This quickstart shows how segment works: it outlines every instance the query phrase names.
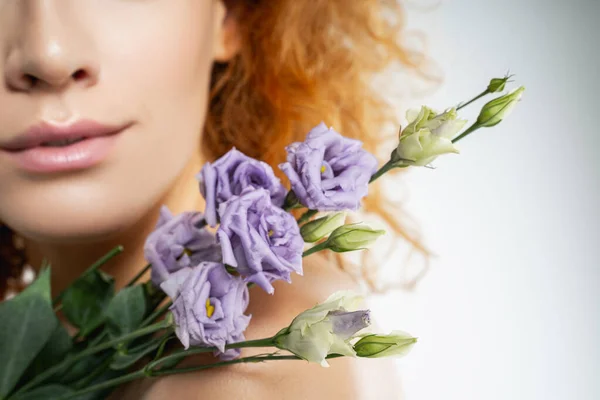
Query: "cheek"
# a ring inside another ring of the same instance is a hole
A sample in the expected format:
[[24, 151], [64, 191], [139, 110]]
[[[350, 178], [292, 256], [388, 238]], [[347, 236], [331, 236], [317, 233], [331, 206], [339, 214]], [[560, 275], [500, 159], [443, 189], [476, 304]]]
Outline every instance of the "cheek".
[[164, 10], [159, 19], [145, 18], [144, 26], [139, 26], [126, 38], [117, 33], [103, 37], [102, 48], [108, 49], [104, 57], [106, 69], [105, 73], [106, 89], [113, 93], [119, 93], [119, 105], [131, 115], [122, 116], [135, 119], [138, 123], [135, 130], [122, 138], [124, 143], [116, 157], [118, 169], [122, 180], [135, 180], [141, 191], [149, 191], [145, 195], [155, 197], [158, 191], [164, 191], [182, 170], [190, 158], [200, 151], [200, 138], [205, 119], [212, 63], [212, 22], [202, 1], [187, 1], [188, 7], [171, 7]]
[[115, 157], [112, 173], [115, 180], [109, 190], [113, 191], [118, 188], [129, 189], [134, 181], [136, 190], [120, 194], [122, 204], [130, 204], [138, 207], [151, 199], [155, 201], [164, 194], [194, 156], [200, 152], [200, 138], [205, 119], [212, 62], [212, 29], [208, 17], [195, 17], [193, 21], [182, 23], [188, 16], [184, 14], [162, 19], [162, 23], [146, 31], [137, 28], [137, 36], [129, 37], [125, 42], [117, 37], [113, 37], [114, 44], [106, 43], [107, 48], [119, 48], [118, 52], [106, 57], [106, 81], [114, 91], [118, 92], [123, 109], [131, 113], [130, 117], [138, 122], [131, 134], [122, 136], [123, 143]]
[[104, 58], [106, 67], [105, 78], [112, 93], [119, 93], [119, 102], [125, 110], [129, 110], [139, 122], [145, 137], [139, 138], [137, 148], [143, 153], [142, 148], [148, 146], [156, 146], [164, 158], [170, 155], [178, 154], [180, 159], [183, 151], [189, 152], [197, 144], [204, 122], [212, 62], [212, 33], [211, 22], [206, 10], [195, 9], [200, 7], [189, 6], [177, 8], [161, 18], [155, 26], [146, 22], [146, 28], [138, 27], [128, 38], [118, 34], [104, 37], [103, 48], [116, 50], [109, 50]]

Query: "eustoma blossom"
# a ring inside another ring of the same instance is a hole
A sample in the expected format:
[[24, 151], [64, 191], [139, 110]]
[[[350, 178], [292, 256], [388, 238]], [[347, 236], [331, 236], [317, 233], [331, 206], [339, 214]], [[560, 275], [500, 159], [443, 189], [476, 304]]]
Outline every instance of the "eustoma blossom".
[[217, 226], [219, 206], [234, 196], [238, 196], [247, 188], [264, 188], [275, 206], [282, 206], [287, 192], [268, 164], [249, 157], [234, 148], [213, 163], [206, 163], [197, 177], [200, 184], [200, 190], [206, 201], [205, 216], [207, 223], [211, 226]]
[[193, 268], [187, 267], [180, 270], [173, 274], [161, 284], [161, 288], [167, 295], [173, 299], [173, 304], [170, 308], [175, 320], [176, 334], [185, 348], [192, 346], [216, 347], [222, 359], [230, 359], [238, 356], [240, 351], [233, 349], [226, 350], [225, 345], [244, 340], [243, 333], [247, 327], [251, 317], [244, 314], [249, 302], [249, 296], [247, 286], [239, 277], [234, 277], [227, 272], [223, 264], [211, 262], [203, 262]]
[[331, 354], [339, 354], [349, 356], [357, 356], [351, 343], [357, 333], [370, 325], [369, 310], [357, 310], [362, 298], [353, 292], [341, 291], [333, 294], [323, 303], [303, 312], [296, 317], [289, 326], [278, 333], [275, 338], [275, 344], [278, 348], [287, 350], [308, 361], [318, 363], [324, 366], [329, 366], [325, 358]]
[[423, 107], [419, 110], [411, 110], [407, 112], [407, 118], [409, 123], [400, 135], [399, 144], [392, 156], [392, 159], [396, 159], [399, 164], [422, 166], [428, 165], [440, 155], [450, 153], [458, 153], [458, 149], [454, 145], [452, 140], [461, 129], [463, 128], [467, 121], [457, 118], [456, 109], [451, 109], [439, 115], [428, 107]]
[[158, 286], [173, 273], [182, 268], [196, 265], [202, 261], [221, 261], [220, 247], [217, 243], [214, 235], [204, 228], [204, 216], [198, 212], [184, 212], [174, 217], [165, 205], [160, 209], [160, 216], [156, 228], [148, 237], [145, 243], [144, 250], [146, 260], [152, 264], [151, 276], [154, 284]]
[[292, 281], [290, 276], [293, 271], [302, 275], [302, 255], [304, 243], [293, 215], [272, 204], [268, 190], [248, 188], [241, 194], [220, 205], [219, 212], [221, 219], [221, 223], [217, 233], [217, 237], [222, 249], [223, 261], [226, 265], [234, 267], [249, 282], [253, 282], [269, 293], [273, 293], [274, 289], [270, 282], [278, 280]]
[[304, 142], [293, 143], [286, 148], [287, 154], [287, 161], [279, 166], [290, 180], [292, 189], [301, 204], [311, 209], [323, 211], [354, 210], [359, 208], [361, 199], [367, 195], [369, 180], [376, 170], [377, 164], [375, 157], [363, 149], [360, 141], [344, 137], [334, 130], [322, 123], [309, 132]]

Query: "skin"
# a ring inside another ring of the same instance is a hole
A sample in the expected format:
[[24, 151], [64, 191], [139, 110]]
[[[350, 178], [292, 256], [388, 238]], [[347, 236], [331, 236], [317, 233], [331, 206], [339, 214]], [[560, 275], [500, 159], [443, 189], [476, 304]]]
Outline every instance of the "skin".
[[[228, 61], [239, 49], [235, 24], [222, 3], [215, 0], [0, 0], [0, 147], [31, 126], [44, 121], [57, 124], [79, 119], [91, 119], [106, 124], [132, 123], [119, 137], [108, 158], [89, 169], [58, 174], [37, 174], [24, 171], [0, 149], [0, 220], [25, 238], [27, 256], [33, 266], [39, 265], [44, 258], [52, 263], [53, 291], [57, 294], [96, 259], [118, 243], [128, 250], [105, 267], [106, 271], [115, 276], [117, 287], [123, 285], [144, 265], [143, 246], [145, 238], [155, 225], [160, 205], [165, 204], [175, 213], [204, 207], [193, 177], [203, 164], [200, 154], [202, 128], [206, 115], [211, 67], [215, 61]], [[358, 387], [369, 388], [370, 398], [396, 398], [395, 385], [372, 383], [389, 376], [382, 370], [390, 370], [385, 361], [336, 360], [328, 370], [302, 362], [279, 362], [214, 370], [144, 382], [128, 386], [113, 398], [142, 399], [212, 399], [243, 398], [280, 399], [282, 387], [286, 389], [286, 398], [361, 398]], [[248, 339], [270, 335], [289, 323], [296, 314], [324, 299], [335, 290], [355, 286], [349, 277], [323, 261], [307, 261], [305, 277], [295, 277], [293, 285], [277, 285], [273, 298], [253, 288], [250, 310], [253, 320], [247, 332]], [[363, 385], [358, 377], [368, 380]]]

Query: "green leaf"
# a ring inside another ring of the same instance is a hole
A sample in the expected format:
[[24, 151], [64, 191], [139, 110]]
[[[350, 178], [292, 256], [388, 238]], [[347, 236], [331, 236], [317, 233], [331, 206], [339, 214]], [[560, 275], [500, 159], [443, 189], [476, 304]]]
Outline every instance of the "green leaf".
[[105, 317], [104, 312], [114, 294], [114, 279], [101, 271], [96, 270], [85, 275], [76, 280], [64, 293], [62, 297], [63, 313], [71, 323], [80, 329], [79, 336], [85, 337], [103, 323]]
[[58, 322], [51, 305], [50, 290], [50, 269], [46, 268], [41, 271], [36, 281], [14, 298], [0, 304], [0, 398], [4, 398], [14, 387], [27, 368], [50, 338]]
[[62, 372], [57, 380], [61, 383], [66, 384], [70, 384], [83, 378], [95, 370], [105, 361], [107, 357], [110, 357], [110, 352], [108, 351], [102, 353], [84, 358], [80, 360]]
[[110, 365], [110, 368], [114, 370], [120, 370], [128, 368], [144, 357], [155, 351], [162, 343], [164, 339], [163, 337], [156, 337], [140, 345], [133, 348], [127, 350], [127, 353], [119, 353], [115, 354], [113, 361]]
[[72, 339], [62, 324], [57, 323], [56, 327], [45, 346], [36, 357], [27, 370], [26, 376], [30, 379], [54, 365], [60, 363], [73, 346]]
[[[62, 398], [63, 396], [72, 395], [75, 391], [68, 387], [56, 384], [52, 384], [40, 387], [19, 395], [10, 398], [10, 400], [52, 400]], [[72, 398], [72, 400], [93, 400], [105, 398], [106, 392], [95, 392], [91, 393], [85, 394]]]
[[25, 393], [16, 396], [11, 398], [11, 400], [43, 400], [54, 399], [74, 393], [73, 390], [65, 386], [58, 385], [52, 384], [53, 385], [44, 386], [37, 388]]
[[109, 333], [114, 337], [116, 337], [130, 333], [137, 329], [141, 324], [146, 313], [146, 300], [144, 290], [141, 285], [131, 287], [127, 287], [118, 292], [116, 296], [110, 301], [105, 314], [107, 319], [106, 324]]

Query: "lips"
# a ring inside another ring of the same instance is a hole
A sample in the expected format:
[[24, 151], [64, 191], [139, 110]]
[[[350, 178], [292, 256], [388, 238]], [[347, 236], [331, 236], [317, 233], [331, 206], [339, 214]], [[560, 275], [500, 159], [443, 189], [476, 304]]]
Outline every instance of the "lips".
[[89, 168], [103, 161], [108, 155], [120, 133], [128, 128], [133, 124], [129, 123], [118, 125], [105, 125], [89, 120], [81, 120], [68, 125], [58, 125], [47, 123], [43, 123], [32, 127], [20, 135], [5, 143], [0, 143], [0, 148], [16, 161], [19, 166], [27, 171], [37, 173], [44, 173], [59, 172]]
[[71, 139], [67, 139], [51, 141], [45, 142], [41, 144], [41, 146], [46, 147], [62, 147], [70, 145], [87, 139], [86, 137], [80, 137], [82, 138]]
[[0, 143], [0, 148], [9, 151], [19, 151], [41, 146], [64, 146], [74, 142], [96, 137], [107, 136], [118, 132], [125, 128], [128, 124], [114, 125], [107, 125], [89, 120], [81, 120], [68, 125], [58, 125], [45, 122], [31, 127], [20, 135], [5, 143]]

